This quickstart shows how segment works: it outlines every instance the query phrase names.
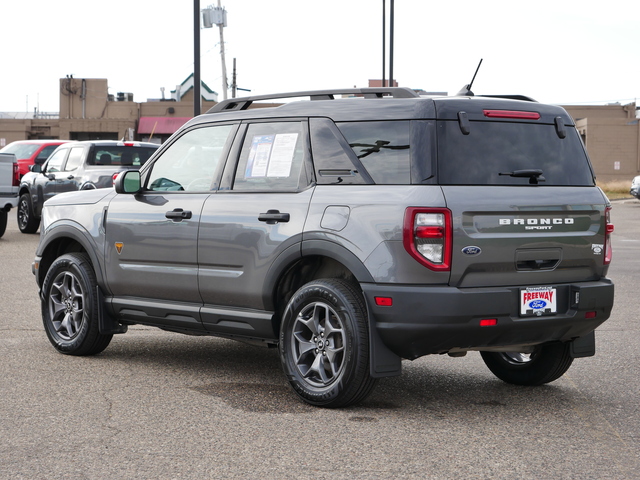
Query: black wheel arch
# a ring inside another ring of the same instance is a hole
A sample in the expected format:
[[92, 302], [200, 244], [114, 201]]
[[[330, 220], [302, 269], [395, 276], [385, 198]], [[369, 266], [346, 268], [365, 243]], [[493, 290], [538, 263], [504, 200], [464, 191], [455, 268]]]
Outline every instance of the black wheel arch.
[[39, 245], [36, 254], [40, 259], [36, 281], [41, 288], [47, 272], [52, 263], [59, 257], [64, 254], [73, 252], [84, 253], [89, 257], [95, 273], [97, 282], [101, 289], [105, 291], [106, 283], [104, 280], [104, 271], [98, 255], [96, 253], [98, 246], [90, 237], [88, 232], [83, 232], [72, 226], [68, 225], [55, 226], [55, 229], [47, 234], [46, 242]]
[[[362, 283], [374, 283], [374, 279], [361, 260], [346, 248], [334, 242], [319, 240], [310, 240], [291, 246], [284, 251], [272, 265], [264, 286], [263, 299], [266, 310], [274, 311], [273, 322], [273, 331], [277, 336], [280, 332], [283, 310], [295, 292], [304, 285], [314, 280], [332, 278], [345, 280], [359, 290]], [[401, 375], [401, 359], [387, 348], [379, 337], [375, 324], [375, 319], [372, 317], [365, 297], [363, 296], [364, 303], [367, 307], [369, 327], [370, 373], [374, 378]]]

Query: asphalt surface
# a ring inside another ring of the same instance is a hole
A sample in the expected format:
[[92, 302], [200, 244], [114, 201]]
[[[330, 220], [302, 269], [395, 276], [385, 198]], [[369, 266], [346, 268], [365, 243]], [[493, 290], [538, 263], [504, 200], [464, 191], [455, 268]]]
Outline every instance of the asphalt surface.
[[115, 336], [110, 346], [99, 356], [78, 358], [60, 355], [50, 346], [42, 327], [38, 294], [30, 267], [39, 236], [19, 233], [12, 210], [7, 233], [0, 240], [0, 479], [8, 479], [404, 479], [509, 479], [640, 479], [640, 323], [638, 291], [640, 284], [640, 201], [615, 201], [612, 217], [615, 225], [614, 258], [610, 274], [616, 284], [616, 303], [612, 317], [597, 332], [597, 356], [576, 360], [566, 375], [550, 385], [530, 388], [510, 386], [494, 378], [476, 352], [459, 359], [435, 355], [403, 363], [404, 375], [383, 380], [365, 404], [344, 410], [315, 409], [300, 402], [288, 387], [281, 371], [277, 351], [214, 338], [184, 336], [144, 327], [132, 327], [126, 335]]

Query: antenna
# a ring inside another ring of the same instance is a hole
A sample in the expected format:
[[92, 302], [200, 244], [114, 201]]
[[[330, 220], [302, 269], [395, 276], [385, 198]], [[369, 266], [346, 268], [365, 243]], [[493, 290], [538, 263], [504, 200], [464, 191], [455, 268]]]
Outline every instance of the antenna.
[[471, 90], [471, 88], [475, 80], [477, 74], [482, 63], [483, 59], [480, 59], [480, 61], [472, 78], [471, 82], [463, 87], [457, 94], [459, 96], [474, 96], [474, 94]]

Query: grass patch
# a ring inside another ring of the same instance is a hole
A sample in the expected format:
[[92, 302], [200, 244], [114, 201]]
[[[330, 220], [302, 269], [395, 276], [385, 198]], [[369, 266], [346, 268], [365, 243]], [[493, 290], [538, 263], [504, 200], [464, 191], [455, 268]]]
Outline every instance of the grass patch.
[[610, 199], [629, 198], [633, 198], [629, 193], [631, 182], [629, 181], [611, 181], [609, 182], [597, 182], [598, 186], [603, 190], [608, 197]]

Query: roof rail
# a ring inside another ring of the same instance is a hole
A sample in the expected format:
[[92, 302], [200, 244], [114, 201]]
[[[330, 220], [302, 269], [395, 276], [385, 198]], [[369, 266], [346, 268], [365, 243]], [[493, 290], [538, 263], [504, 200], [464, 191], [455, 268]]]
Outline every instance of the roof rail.
[[420, 96], [415, 91], [404, 87], [383, 87], [381, 88], [357, 88], [330, 90], [326, 90], [306, 91], [287, 93], [263, 95], [229, 99], [221, 102], [217, 104], [207, 111], [207, 113], [213, 113], [225, 111], [246, 110], [255, 101], [273, 100], [289, 98], [306, 97], [310, 97], [310, 100], [333, 100], [335, 95], [361, 95], [367, 98], [381, 98], [385, 96], [390, 96], [394, 98], [414, 98]]

